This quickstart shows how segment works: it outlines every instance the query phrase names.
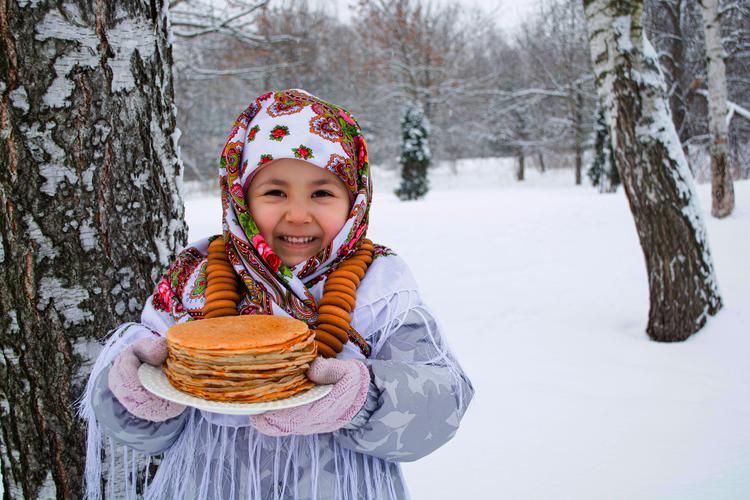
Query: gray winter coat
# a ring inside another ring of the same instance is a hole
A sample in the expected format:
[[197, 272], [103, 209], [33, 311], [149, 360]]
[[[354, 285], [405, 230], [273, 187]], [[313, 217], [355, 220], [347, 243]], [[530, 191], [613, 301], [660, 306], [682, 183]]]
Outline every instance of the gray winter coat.
[[367, 338], [375, 354], [364, 361], [370, 370], [371, 382], [365, 405], [347, 426], [335, 432], [307, 437], [269, 438], [254, 431], [246, 417], [221, 418], [192, 408], [173, 419], [159, 423], [142, 420], [128, 413], [107, 387], [107, 368], [94, 380], [91, 404], [100, 428], [115, 441], [147, 455], [165, 454], [160, 468], [168, 467], [164, 477], [155, 479], [147, 496], [163, 498], [351, 499], [409, 498], [398, 463], [416, 460], [432, 452], [453, 437], [473, 395], [472, 385], [446, 347], [434, 318], [427, 308], [418, 303], [400, 312], [360, 313], [358, 320], [362, 328], [384, 314], [393, 316], [380, 324], [388, 325]]

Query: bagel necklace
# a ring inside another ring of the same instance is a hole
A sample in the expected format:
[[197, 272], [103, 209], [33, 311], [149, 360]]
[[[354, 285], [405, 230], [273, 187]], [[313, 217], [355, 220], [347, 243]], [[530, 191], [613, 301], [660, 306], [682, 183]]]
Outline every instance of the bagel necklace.
[[[324, 284], [323, 294], [319, 302], [317, 322], [312, 326], [319, 355], [329, 358], [334, 357], [342, 350], [347, 341], [353, 340], [366, 356], [369, 355], [369, 347], [362, 337], [351, 327], [351, 314], [356, 304], [356, 290], [373, 260], [374, 245], [370, 239], [364, 239], [355, 253], [330, 274]], [[225, 251], [223, 238], [219, 237], [210, 242], [208, 249], [207, 282], [203, 312], [206, 319], [224, 316], [235, 316], [239, 314], [237, 309], [240, 299], [240, 283]]]

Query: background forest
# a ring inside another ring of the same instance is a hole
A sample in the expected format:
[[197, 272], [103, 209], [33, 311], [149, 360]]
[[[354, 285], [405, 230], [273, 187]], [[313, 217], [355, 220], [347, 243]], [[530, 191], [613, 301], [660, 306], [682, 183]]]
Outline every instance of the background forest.
[[[430, 125], [432, 160], [436, 162], [472, 157], [515, 156], [519, 165], [576, 167], [575, 179], [579, 182], [594, 156], [596, 114], [596, 94], [582, 3], [568, 0], [545, 0], [512, 32], [503, 31], [486, 12], [468, 9], [460, 3], [407, 0], [382, 0], [359, 2], [347, 22], [320, 4], [304, 0], [274, 0], [266, 2], [228, 2], [224, 8], [195, 0], [176, 2], [170, 14], [174, 30], [175, 92], [186, 180], [214, 179], [218, 155], [229, 125], [247, 101], [267, 89], [299, 87], [348, 107], [365, 126], [372, 160], [382, 167], [397, 167], [401, 144], [400, 121], [407, 106], [420, 105]], [[694, 0], [645, 1], [644, 27], [658, 54], [666, 80], [673, 119], [692, 171], [699, 181], [709, 178], [706, 67], [700, 9]], [[734, 157], [733, 179], [750, 177], [750, 44], [750, 3], [735, 0], [722, 2], [722, 29], [731, 117], [729, 123], [730, 154]]]

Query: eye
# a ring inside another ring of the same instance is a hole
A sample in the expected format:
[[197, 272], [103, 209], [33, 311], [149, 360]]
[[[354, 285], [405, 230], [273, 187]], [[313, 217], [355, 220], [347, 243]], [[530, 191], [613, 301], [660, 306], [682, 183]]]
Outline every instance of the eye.
[[327, 190], [322, 190], [322, 189], [314, 192], [312, 195], [313, 198], [326, 197], [330, 197], [334, 196], [332, 192]]
[[268, 191], [263, 194], [265, 196], [277, 197], [281, 197], [285, 196], [285, 194], [282, 190], [278, 189], [273, 189]]

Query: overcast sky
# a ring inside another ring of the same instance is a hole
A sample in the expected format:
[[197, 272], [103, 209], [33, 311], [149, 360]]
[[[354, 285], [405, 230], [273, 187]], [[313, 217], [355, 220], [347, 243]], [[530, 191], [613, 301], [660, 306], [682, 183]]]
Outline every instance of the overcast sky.
[[[527, 16], [533, 11], [538, 2], [543, 0], [452, 0], [464, 5], [468, 8], [481, 10], [494, 16], [499, 27], [503, 28], [504, 30], [511, 31]], [[356, 4], [358, 0], [335, 0], [338, 5], [338, 11], [339, 17], [343, 20], [348, 20], [350, 16], [347, 14], [351, 9], [350, 5]]]

